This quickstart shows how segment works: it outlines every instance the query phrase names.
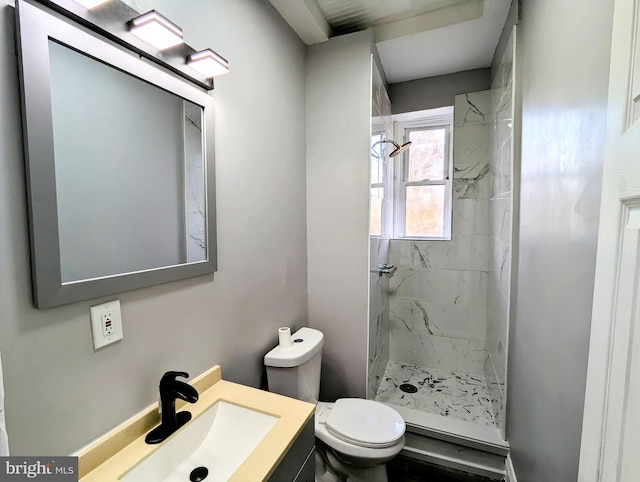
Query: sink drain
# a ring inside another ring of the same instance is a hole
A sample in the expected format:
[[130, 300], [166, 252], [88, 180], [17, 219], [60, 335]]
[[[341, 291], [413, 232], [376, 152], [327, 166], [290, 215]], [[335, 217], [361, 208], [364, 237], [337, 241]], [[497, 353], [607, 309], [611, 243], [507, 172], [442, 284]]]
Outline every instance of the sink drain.
[[199, 482], [203, 480], [207, 477], [208, 473], [208, 470], [205, 466], [201, 466], [196, 468], [191, 472], [190, 477], [190, 481], [193, 482]]
[[418, 389], [417, 388], [416, 386], [406, 383], [408, 384], [403, 384], [399, 386], [400, 390], [406, 393], [416, 393]]

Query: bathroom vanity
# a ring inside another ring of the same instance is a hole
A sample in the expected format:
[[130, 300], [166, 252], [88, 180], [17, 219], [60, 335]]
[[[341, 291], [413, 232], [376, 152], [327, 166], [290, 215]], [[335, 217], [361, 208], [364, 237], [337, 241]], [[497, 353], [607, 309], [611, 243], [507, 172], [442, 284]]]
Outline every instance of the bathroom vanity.
[[280, 482], [284, 481], [301, 482], [314, 482], [315, 478], [315, 449], [314, 418], [312, 417], [307, 423], [301, 433], [295, 441], [273, 474], [269, 479], [270, 482]]
[[[146, 409], [78, 452], [79, 462], [79, 481], [84, 482], [170, 480], [189, 480], [189, 473], [203, 465], [210, 473], [204, 480], [225, 480], [241, 482], [258, 481], [285, 481], [310, 482], [314, 480], [314, 405], [272, 393], [222, 380], [220, 367], [216, 366], [192, 380], [191, 384], [199, 393], [199, 400], [192, 404], [177, 402], [177, 410], [189, 410], [193, 419], [160, 444], [150, 445], [145, 442], [145, 435], [161, 422], [156, 404]], [[182, 477], [186, 470], [186, 479]]]

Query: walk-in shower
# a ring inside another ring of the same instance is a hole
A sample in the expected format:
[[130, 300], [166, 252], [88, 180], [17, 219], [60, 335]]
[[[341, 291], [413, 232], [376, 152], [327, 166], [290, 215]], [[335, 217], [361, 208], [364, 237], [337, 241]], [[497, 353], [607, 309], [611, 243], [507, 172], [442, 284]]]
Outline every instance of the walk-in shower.
[[[386, 190], [392, 186], [393, 160], [390, 154], [372, 157], [372, 223], [383, 228], [370, 237], [370, 261], [372, 267], [384, 264], [398, 268], [392, 277], [370, 275], [370, 299], [368, 397], [389, 404], [399, 411], [409, 425], [462, 437], [498, 443], [504, 440], [504, 423], [508, 327], [510, 309], [513, 202], [514, 117], [513, 46], [511, 41], [493, 78], [491, 90], [460, 95], [455, 98], [453, 126], [453, 184], [451, 204], [451, 240], [432, 240], [412, 238], [393, 238], [385, 216], [393, 216], [393, 202]], [[398, 149], [399, 143], [385, 140], [395, 137], [384, 88], [374, 83], [372, 149], [379, 155], [381, 151], [374, 148], [389, 141]], [[407, 145], [401, 155], [411, 156], [411, 146]]]

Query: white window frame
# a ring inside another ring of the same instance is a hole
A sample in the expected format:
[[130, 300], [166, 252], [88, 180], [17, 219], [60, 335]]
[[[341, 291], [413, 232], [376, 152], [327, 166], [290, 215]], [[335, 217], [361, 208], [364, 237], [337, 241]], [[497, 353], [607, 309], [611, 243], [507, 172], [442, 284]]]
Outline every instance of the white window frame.
[[[369, 233], [370, 237], [379, 238], [383, 238], [388, 237], [387, 229], [388, 217], [385, 212], [384, 195], [389, 188], [387, 185], [387, 173], [384, 164], [388, 155], [386, 133], [384, 129], [373, 129], [371, 135], [371, 139], [375, 136], [380, 136], [380, 144], [378, 144], [378, 150], [381, 155], [381, 159], [383, 166], [379, 173], [381, 176], [380, 182], [374, 184], [370, 174], [370, 189], [369, 193], [370, 199], [369, 216], [370, 214], [369, 225], [370, 223]], [[377, 188], [383, 188], [383, 201], [381, 215], [381, 234], [371, 234], [371, 190], [376, 189]], [[371, 151], [373, 149], [373, 142]]]
[[[429, 116], [409, 121], [395, 122], [395, 139], [402, 139], [401, 145], [409, 141], [409, 133], [413, 130], [421, 130], [445, 127], [445, 145], [444, 174], [444, 180], [410, 181], [405, 181], [410, 149], [401, 155], [394, 157], [394, 178], [393, 201], [394, 208], [393, 239], [429, 240], [451, 240], [453, 189], [453, 114]], [[443, 229], [443, 236], [405, 236], [406, 208], [406, 187], [411, 186], [421, 186], [424, 185], [445, 185], [445, 191]]]

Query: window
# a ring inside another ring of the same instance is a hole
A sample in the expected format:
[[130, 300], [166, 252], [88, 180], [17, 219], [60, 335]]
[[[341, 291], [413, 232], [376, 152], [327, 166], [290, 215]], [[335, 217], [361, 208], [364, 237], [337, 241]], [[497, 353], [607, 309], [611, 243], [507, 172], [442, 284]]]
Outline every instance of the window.
[[452, 116], [439, 116], [399, 124], [398, 132], [402, 138], [402, 143], [411, 142], [410, 148], [403, 154], [396, 156], [394, 165], [395, 173], [394, 212], [394, 238], [451, 239], [452, 170], [451, 153]]
[[383, 236], [385, 233], [385, 225], [384, 207], [386, 172], [386, 163], [385, 132], [373, 132], [371, 138], [371, 162], [370, 169], [371, 175], [370, 210], [370, 236]]

